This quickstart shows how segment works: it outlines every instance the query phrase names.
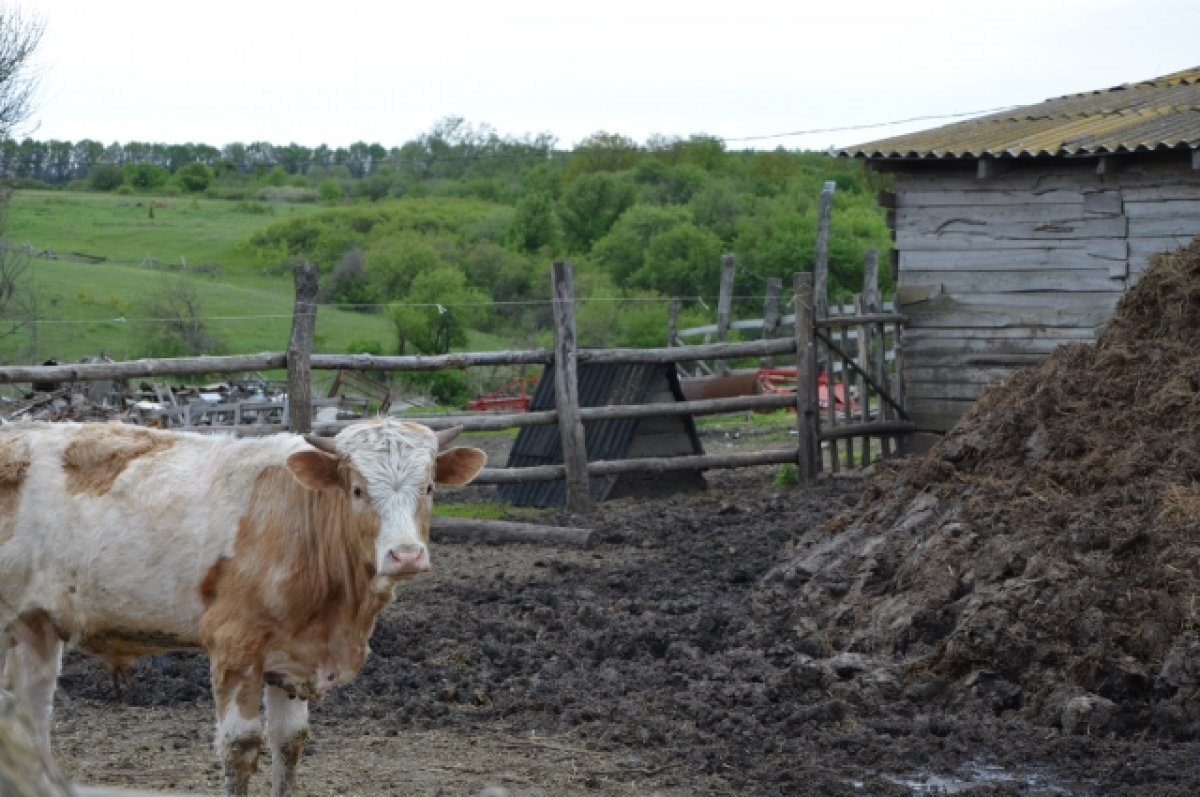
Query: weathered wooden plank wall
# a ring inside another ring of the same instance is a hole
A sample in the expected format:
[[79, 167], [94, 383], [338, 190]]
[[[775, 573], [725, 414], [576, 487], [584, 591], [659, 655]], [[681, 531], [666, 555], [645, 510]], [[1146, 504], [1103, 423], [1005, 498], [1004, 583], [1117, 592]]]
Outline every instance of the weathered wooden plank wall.
[[910, 320], [905, 334], [904, 373], [910, 417], [923, 429], [948, 430], [987, 386], [1001, 381], [1017, 367], [1038, 362], [1060, 344], [1093, 340], [1123, 292], [1143, 273], [1150, 255], [1179, 248], [1200, 232], [1200, 176], [1185, 154], [1119, 157], [1116, 169], [1100, 176], [1095, 160], [1045, 159], [1015, 164], [1010, 171], [979, 179], [973, 160], [956, 169], [919, 164], [894, 166], [894, 222], [898, 289], [895, 307]]

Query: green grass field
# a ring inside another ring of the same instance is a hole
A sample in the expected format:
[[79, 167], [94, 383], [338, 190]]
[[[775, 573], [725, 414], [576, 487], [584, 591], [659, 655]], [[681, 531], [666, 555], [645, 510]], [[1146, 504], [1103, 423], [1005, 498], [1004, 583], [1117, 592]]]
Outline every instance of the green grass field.
[[[8, 210], [7, 240], [14, 246], [31, 245], [35, 251], [51, 250], [61, 257], [73, 252], [107, 258], [100, 264], [33, 258], [28, 269], [38, 296], [38, 324], [32, 348], [27, 341], [0, 340], [0, 359], [36, 362], [52, 357], [65, 361], [103, 352], [119, 360], [142, 356], [144, 328], [137, 320], [143, 304], [172, 281], [183, 278], [194, 284], [208, 327], [225, 341], [230, 354], [284, 350], [289, 336], [294, 293], [291, 275], [255, 262], [243, 246], [253, 233], [287, 217], [318, 211], [314, 205], [273, 205], [187, 198], [159, 198], [49, 191], [17, 191]], [[392, 335], [385, 318], [324, 308], [318, 313], [317, 351], [345, 352], [352, 341], [381, 341], [386, 351]], [[193, 271], [169, 267], [186, 263]]]

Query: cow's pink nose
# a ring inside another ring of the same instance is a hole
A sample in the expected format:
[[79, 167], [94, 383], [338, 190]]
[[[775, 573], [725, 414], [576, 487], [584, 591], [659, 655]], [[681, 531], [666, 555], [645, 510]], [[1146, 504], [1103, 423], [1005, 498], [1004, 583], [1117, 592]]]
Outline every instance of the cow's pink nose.
[[402, 545], [389, 550], [389, 558], [397, 573], [411, 573], [427, 571], [431, 569], [425, 547], [417, 545]]

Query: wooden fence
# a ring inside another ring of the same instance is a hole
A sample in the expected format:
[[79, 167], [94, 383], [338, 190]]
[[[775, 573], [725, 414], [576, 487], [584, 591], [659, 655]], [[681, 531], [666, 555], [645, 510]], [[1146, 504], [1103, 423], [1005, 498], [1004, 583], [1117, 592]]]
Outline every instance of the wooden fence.
[[[829, 444], [832, 469], [841, 467], [841, 456], [865, 465], [871, 449], [863, 442], [855, 455], [854, 439], [889, 439], [913, 430], [894, 391], [888, 389], [884, 369], [885, 327], [899, 331], [903, 317], [880, 312], [824, 318], [816, 316], [812, 274], [795, 274], [796, 319], [791, 337], [648, 349], [581, 349], [576, 344], [571, 266], [559, 261], [552, 268], [555, 344], [553, 349], [418, 356], [335, 355], [311, 353], [316, 311], [316, 277], [310, 265], [296, 269], [297, 300], [291, 341], [286, 352], [216, 357], [193, 357], [102, 363], [0, 367], [0, 383], [56, 382], [191, 376], [288, 369], [289, 425], [293, 431], [334, 434], [349, 421], [312, 424], [311, 370], [424, 371], [505, 365], [552, 365], [555, 370], [555, 410], [514, 414], [452, 414], [413, 419], [438, 429], [460, 424], [467, 430], [494, 430], [541, 424], [558, 424], [564, 464], [517, 468], [486, 468], [475, 482], [489, 484], [565, 479], [568, 509], [582, 511], [589, 509], [588, 477], [627, 473], [794, 463], [803, 482], [812, 481], [823, 467], [822, 444]], [[795, 359], [798, 390], [791, 393], [697, 400], [664, 404], [579, 407], [576, 373], [578, 366], [587, 363], [674, 363], [790, 356]], [[626, 419], [682, 414], [703, 414], [795, 408], [798, 445], [770, 450], [715, 455], [587, 461], [582, 423], [593, 420]], [[817, 387], [818, 353], [840, 358], [844, 390], [858, 395], [859, 413], [820, 410]], [[262, 425], [244, 425], [232, 430], [240, 434], [262, 434], [270, 429]], [[846, 343], [850, 329], [854, 329], [859, 348], [852, 355]]]

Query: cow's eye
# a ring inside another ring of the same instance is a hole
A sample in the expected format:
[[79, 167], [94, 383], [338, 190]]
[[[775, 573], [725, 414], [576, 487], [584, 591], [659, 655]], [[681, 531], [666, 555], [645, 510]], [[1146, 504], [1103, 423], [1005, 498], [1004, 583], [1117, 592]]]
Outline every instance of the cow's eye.
[[433, 494], [434, 490], [434, 486], [431, 482], [431, 484], [427, 485], [426, 492], [429, 495]]
[[364, 494], [363, 489], [359, 486], [355, 486], [352, 491], [355, 498], [362, 498]]

